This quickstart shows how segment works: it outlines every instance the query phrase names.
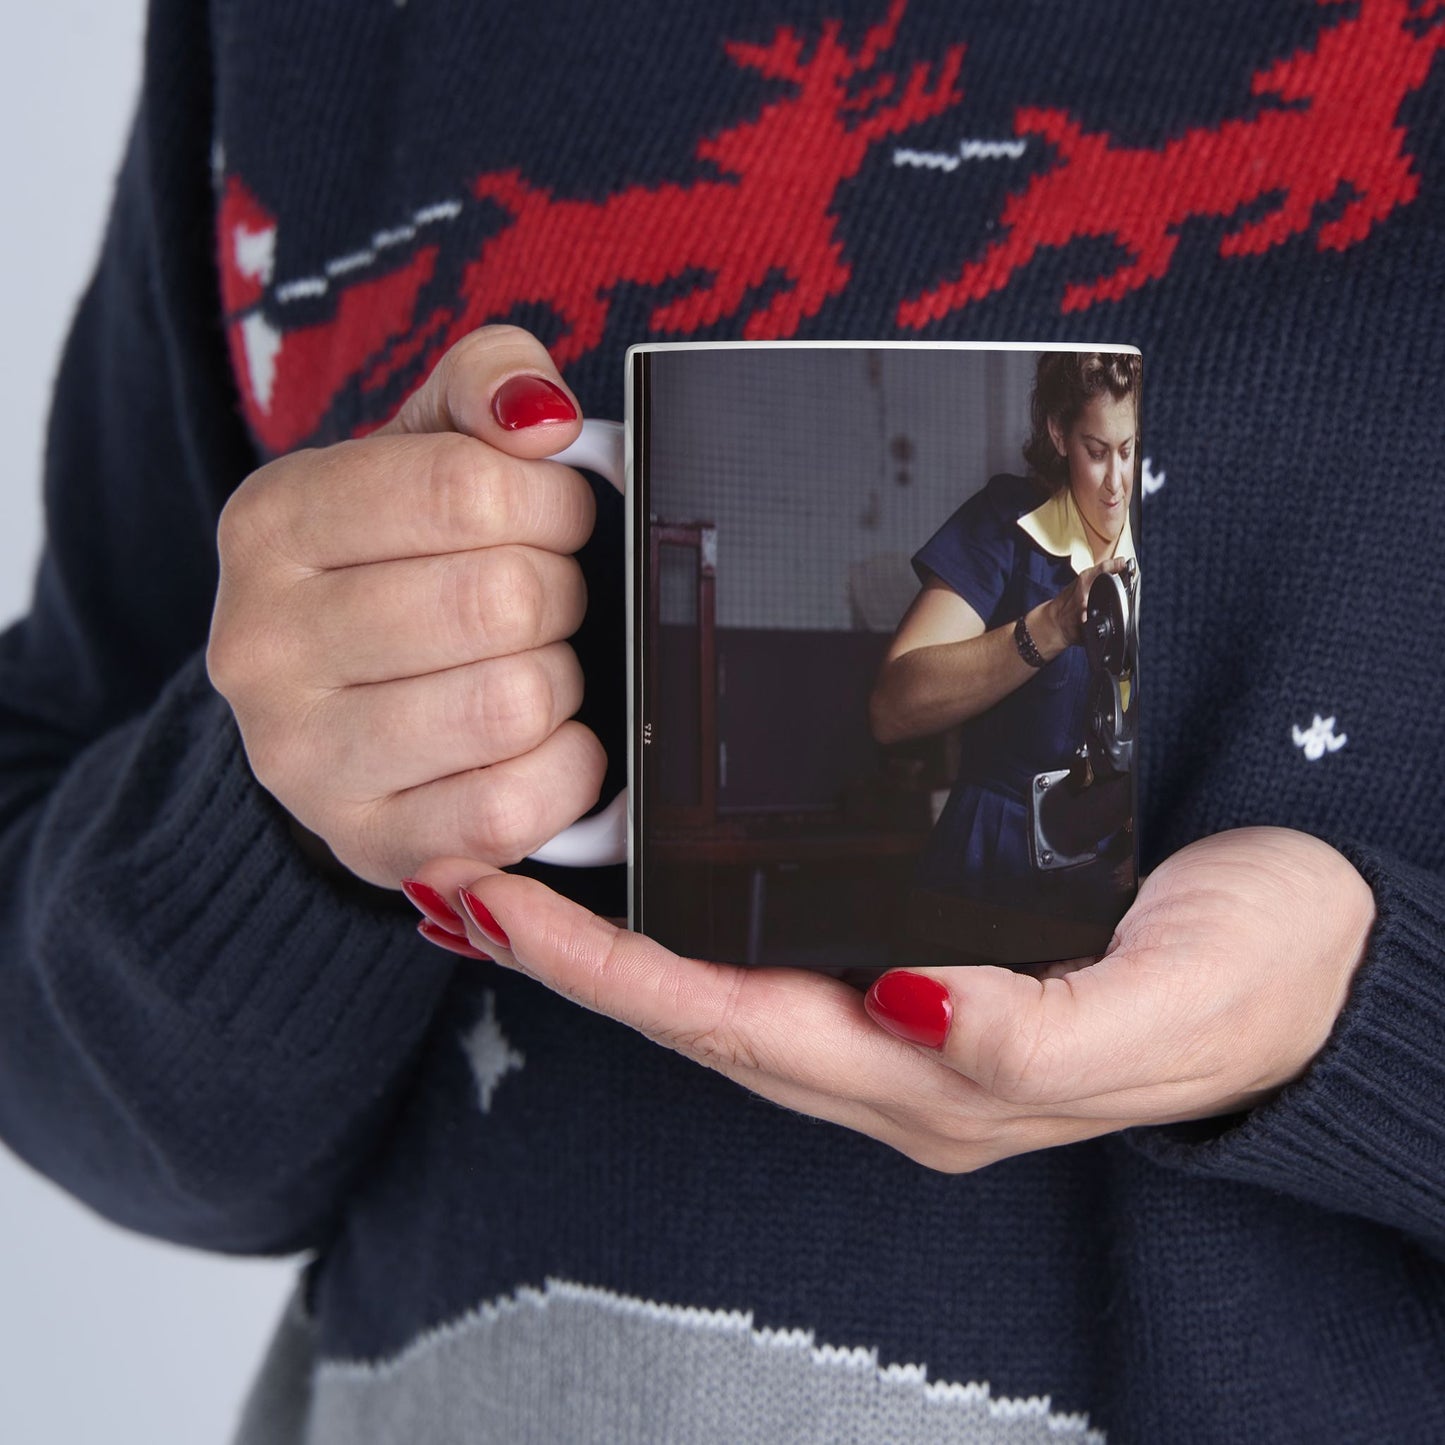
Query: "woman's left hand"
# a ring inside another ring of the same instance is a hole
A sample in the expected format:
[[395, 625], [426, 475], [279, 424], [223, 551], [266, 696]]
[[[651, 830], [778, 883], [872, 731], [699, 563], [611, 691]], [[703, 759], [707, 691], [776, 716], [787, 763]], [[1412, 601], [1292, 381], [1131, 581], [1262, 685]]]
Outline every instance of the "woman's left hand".
[[787, 968], [753, 969], [689, 960], [589, 913], [537, 882], [458, 860], [437, 860], [424, 869], [423, 880], [455, 903], [463, 886], [475, 901], [467, 927], [472, 945], [589, 1009], [604, 1013], [782, 1105], [871, 1135], [930, 1168], [966, 1172], [1008, 1157], [1140, 1125], [1207, 1117], [1255, 1107], [1301, 1074], [1327, 1039], [1362, 958], [1375, 915], [1371, 889], [1343, 856], [1316, 838], [1280, 828], [1251, 828], [1207, 837], [1168, 859], [1146, 881], [1103, 958], [1052, 965], [1037, 976], [995, 967], [917, 969], [884, 974], [866, 996], [833, 977]]

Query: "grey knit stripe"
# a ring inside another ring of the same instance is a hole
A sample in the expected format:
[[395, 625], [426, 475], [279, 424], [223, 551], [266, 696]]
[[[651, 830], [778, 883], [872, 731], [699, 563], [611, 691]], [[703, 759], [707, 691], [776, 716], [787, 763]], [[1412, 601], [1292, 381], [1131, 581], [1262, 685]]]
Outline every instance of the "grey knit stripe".
[[[236, 1445], [359, 1445], [399, 1441], [446, 1445], [491, 1441], [554, 1445], [563, 1442], [651, 1445], [875, 1445], [879, 1441], [961, 1445], [1057, 1445], [1061, 1442], [1105, 1443], [1083, 1416], [1051, 1413], [1049, 1398], [995, 1399], [986, 1384], [930, 1381], [923, 1366], [880, 1364], [876, 1351], [819, 1345], [812, 1333], [755, 1328], [751, 1315], [661, 1305], [552, 1279], [541, 1290], [524, 1288], [419, 1338], [398, 1355], [379, 1363], [313, 1362], [307, 1328], [294, 1311], [287, 1316], [253, 1395]], [[297, 1385], [312, 1365], [310, 1402]]]

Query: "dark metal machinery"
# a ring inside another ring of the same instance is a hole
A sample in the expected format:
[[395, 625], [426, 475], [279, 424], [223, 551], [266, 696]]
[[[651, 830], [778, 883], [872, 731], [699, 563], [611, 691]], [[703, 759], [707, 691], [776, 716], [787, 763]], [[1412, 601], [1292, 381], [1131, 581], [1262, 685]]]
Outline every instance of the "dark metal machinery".
[[1096, 862], [1108, 841], [1131, 822], [1133, 810], [1133, 771], [1137, 733], [1138, 609], [1139, 572], [1132, 558], [1123, 572], [1101, 574], [1090, 587], [1083, 640], [1091, 671], [1085, 739], [1077, 749], [1070, 767], [1036, 774], [1030, 791], [1030, 851], [1033, 868], [1042, 872], [1069, 869]]

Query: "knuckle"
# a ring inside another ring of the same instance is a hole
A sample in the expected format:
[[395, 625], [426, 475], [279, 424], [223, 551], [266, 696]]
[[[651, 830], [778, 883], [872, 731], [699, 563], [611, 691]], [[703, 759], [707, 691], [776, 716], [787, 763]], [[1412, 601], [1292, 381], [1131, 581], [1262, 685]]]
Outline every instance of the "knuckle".
[[270, 504], [260, 494], [262, 488], [252, 486], [257, 480], [255, 475], [229, 496], [217, 520], [216, 541], [220, 574], [223, 582], [245, 574], [262, 548], [262, 538], [268, 529], [264, 519]]
[[477, 358], [517, 349], [533, 352], [540, 348], [540, 344], [531, 332], [512, 323], [493, 323], [479, 327], [457, 342], [452, 350], [465, 359]]
[[[719, 1005], [715, 1016], [700, 1026], [687, 1029], [668, 1029], [660, 1037], [660, 1041], [706, 1066], [726, 1074], [737, 1072], [762, 1073], [764, 1067], [760, 1052], [754, 1041], [737, 1027], [738, 1003], [743, 981], [739, 974]], [[662, 1017], [670, 1017], [680, 1011], [676, 996], [681, 986], [680, 980], [674, 977], [665, 985], [675, 998], [663, 1001]]]
[[526, 546], [489, 547], [483, 557], [474, 553], [451, 583], [451, 592], [444, 605], [449, 608], [468, 645], [481, 647], [483, 656], [498, 656], [548, 649], [576, 631], [586, 614], [585, 587], [569, 573], [550, 575], [553, 564], [577, 568], [571, 558], [543, 557]]
[[445, 534], [462, 540], [488, 535], [496, 520], [495, 488], [480, 483], [481, 442], [455, 432], [443, 432], [428, 438], [426, 445], [427, 464], [424, 485], [425, 502], [429, 512]]
[[588, 599], [585, 579], [580, 564], [572, 557], [558, 557], [558, 561], [561, 565], [561, 573], [557, 590], [561, 600], [554, 630], [558, 637], [571, 637], [581, 626], [586, 616]]
[[486, 347], [485, 335], [486, 327], [469, 333], [455, 342], [438, 361], [430, 380], [442, 398], [448, 398], [465, 385], [469, 375], [475, 368]]
[[724, 1030], [710, 1029], [685, 1033], [675, 1033], [662, 1039], [663, 1042], [705, 1066], [725, 1074], [741, 1072], [756, 1073], [762, 1072], [758, 1054], [747, 1041]]
[[516, 339], [528, 337], [528, 333], [513, 324], [503, 323], [494, 323], [478, 327], [456, 341], [443, 358], [440, 364], [454, 370], [462, 370], [473, 364], [499, 346], [504, 346]]
[[245, 551], [247, 541], [257, 532], [259, 522], [273, 504], [275, 488], [272, 482], [279, 463], [273, 463], [252, 473], [230, 494], [222, 508], [217, 525], [217, 539], [222, 558]]
[[209, 680], [214, 690], [229, 702], [234, 710], [245, 707], [248, 684], [253, 674], [253, 669], [247, 648], [240, 642], [234, 629], [213, 627], [206, 651], [205, 663]]
[[568, 772], [567, 794], [572, 815], [580, 819], [600, 804], [609, 764], [606, 753], [590, 730], [573, 718], [563, 718], [555, 727], [543, 745], [565, 759]]
[[519, 513], [529, 493], [525, 462], [495, 450], [473, 436], [448, 431], [429, 438], [430, 465], [427, 480], [427, 503], [440, 526], [461, 545], [475, 548], [503, 545], [516, 534], [521, 520]]
[[606, 750], [594, 733], [584, 725], [574, 720], [566, 720], [557, 729], [558, 738], [564, 742], [570, 756], [569, 769], [576, 790], [574, 798], [575, 810], [579, 816], [599, 802], [608, 764]]
[[555, 696], [552, 676], [544, 661], [544, 655], [529, 653], [519, 659], [517, 692], [519, 699], [517, 707], [519, 719], [545, 735], [551, 733], [555, 704]]
[[574, 719], [568, 719], [558, 731], [565, 732], [577, 755], [577, 766], [600, 781], [608, 766], [608, 755], [600, 739], [588, 726]]
[[551, 367], [545, 350], [534, 336], [523, 328], [507, 323], [494, 323], [476, 329], [456, 342], [437, 364], [435, 382], [451, 416], [462, 417], [474, 412], [479, 398], [490, 392], [492, 379], [515, 367], [537, 365], [539, 361]]
[[507, 671], [510, 675], [502, 726], [510, 725], [519, 737], [541, 740], [552, 733], [552, 680], [535, 652], [513, 658]]
[[566, 720], [573, 717], [582, 705], [585, 692], [585, 681], [580, 662], [570, 644], [564, 642], [550, 645], [543, 655], [549, 659], [552, 677], [550, 697], [551, 716]]
[[[656, 1041], [721, 1074], [759, 1074], [766, 1071], [759, 1045], [737, 1026], [738, 1005], [744, 976], [738, 973], [710, 1019], [691, 1027], [663, 1027], [655, 1032]], [[695, 1002], [682, 997], [682, 978], [671, 972], [660, 977], [657, 1017], [671, 1019], [694, 1012]]]
[[504, 865], [514, 864], [525, 857], [542, 841], [544, 835], [543, 812], [540, 801], [532, 790], [516, 778], [494, 769], [484, 774], [484, 783], [468, 821], [467, 831], [480, 844], [482, 860]]
[[382, 798], [356, 808], [334, 826], [326, 840], [339, 861], [359, 877], [390, 887], [413, 870], [425, 853], [414, 847], [409, 848], [398, 838], [388, 799]]
[[507, 750], [518, 749], [528, 750], [550, 734], [552, 717], [552, 692], [550, 681], [540, 663], [532, 655], [507, 659], [506, 665], [493, 669], [501, 673], [482, 689], [482, 724], [494, 745]]
[[478, 329], [475, 335], [489, 337], [493, 343], [504, 342], [519, 344], [533, 349], [540, 344], [532, 334], [524, 328], [510, 323], [493, 323]]
[[520, 650], [536, 647], [540, 638], [544, 607], [543, 584], [536, 565], [524, 549], [511, 547], [497, 550], [489, 594], [490, 609], [495, 615], [494, 627]]
[[244, 543], [250, 524], [247, 514], [252, 504], [247, 491], [248, 483], [244, 483], [232, 493], [223, 506], [217, 522], [216, 540], [221, 569], [225, 572], [239, 554], [244, 552]]
[[286, 547], [286, 539], [293, 520], [293, 495], [296, 490], [295, 472], [315, 462], [315, 449], [306, 449], [281, 457], [250, 474], [228, 497], [217, 520], [217, 547], [222, 575], [252, 571], [266, 556], [287, 558], [294, 549]]
[[606, 759], [600, 743], [581, 724], [563, 723], [562, 748], [551, 756], [547, 770], [541, 776], [523, 766], [513, 768], [505, 762], [478, 771], [476, 786], [466, 791], [462, 801], [463, 812], [457, 821], [457, 836], [463, 840], [463, 852], [503, 866], [524, 859], [565, 823], [581, 816], [597, 801], [605, 775]]
[[571, 996], [574, 1001], [594, 1012], [609, 1013], [607, 1004], [613, 993], [612, 981], [627, 970], [628, 962], [629, 939], [623, 930], [614, 928], [597, 966], [583, 975]]
[[255, 694], [274, 690], [277, 682], [290, 674], [294, 643], [288, 631], [265, 618], [252, 618], [243, 606], [218, 608], [207, 644], [205, 661], [209, 678], [215, 690], [235, 706], [245, 706], [251, 703]]
[[213, 622], [205, 651], [205, 665], [208, 677], [214, 690], [229, 700], [239, 689], [241, 682], [241, 662], [235, 642], [235, 632], [219, 611]]

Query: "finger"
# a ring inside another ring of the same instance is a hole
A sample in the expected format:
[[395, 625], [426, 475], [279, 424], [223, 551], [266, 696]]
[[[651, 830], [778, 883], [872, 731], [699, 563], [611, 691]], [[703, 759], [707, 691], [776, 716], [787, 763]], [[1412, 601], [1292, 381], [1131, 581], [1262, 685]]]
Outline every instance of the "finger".
[[[428, 874], [424, 868], [417, 870], [416, 876], [400, 879], [400, 886], [404, 894], [422, 916], [422, 921], [465, 942], [466, 938], [465, 921], [455, 906], [453, 889], [453, 901], [448, 901], [448, 893], [428, 881]], [[480, 865], [473, 865], [473, 872], [478, 871]]]
[[523, 329], [506, 325], [483, 326], [455, 344], [379, 434], [458, 432], [475, 438], [513, 456], [535, 458], [549, 456], [574, 441], [579, 433], [581, 410], [541, 342]]
[[751, 969], [679, 957], [647, 937], [618, 928], [530, 879], [495, 873], [470, 884], [467, 901], [483, 928], [472, 937], [478, 947], [504, 947], [523, 970], [584, 1007], [626, 1023], [651, 1038], [762, 1092], [764, 1078], [780, 1081], [778, 1086], [832, 1099], [830, 1118], [859, 1118], [873, 1099], [935, 1089], [942, 1072], [931, 1060], [899, 1046], [868, 1023], [856, 990], [836, 978], [797, 969]]
[[566, 721], [532, 752], [482, 769], [443, 778], [387, 798], [373, 807], [367, 826], [368, 838], [377, 840], [369, 851], [383, 862], [365, 876], [390, 888], [413, 876], [425, 861], [439, 854], [458, 855], [493, 865], [508, 865], [521, 860], [582, 816], [598, 799], [606, 769], [606, 754], [592, 732], [575, 721]]
[[290, 593], [293, 611], [311, 623], [296, 630], [307, 652], [300, 669], [320, 687], [342, 687], [414, 677], [486, 658], [526, 652], [570, 637], [584, 620], [587, 598], [581, 571], [574, 559], [534, 547], [500, 546], [436, 557], [403, 559], [332, 570], [310, 576]]
[[[431, 900], [441, 900], [462, 927], [472, 948], [583, 1005], [632, 1026], [661, 1043], [683, 1052], [671, 1034], [678, 1021], [656, 1018], [657, 996], [643, 998], [654, 1026], [643, 1028], [643, 1017], [627, 1017], [627, 1001], [619, 997], [602, 1010], [594, 1006], [596, 995], [578, 989], [575, 965], [548, 956], [552, 948], [570, 955], [594, 955], [591, 966], [598, 969], [597, 942], [611, 953], [614, 939], [637, 939], [645, 949], [655, 949], [663, 967], [673, 970], [699, 970], [720, 975], [726, 968], [680, 957], [606, 919], [593, 919], [588, 911], [536, 884], [530, 903], [546, 894], [545, 913], [529, 905], [529, 898], [511, 897], [501, 906], [491, 880], [507, 877], [497, 869], [480, 867], [474, 858], [445, 857], [428, 859], [416, 875]], [[868, 1105], [819, 1091], [793, 1079], [770, 1077], [735, 1053], [730, 1060], [713, 1051], [705, 1062], [784, 1107], [874, 1133], [894, 1124]], [[596, 942], [577, 942], [578, 931], [592, 931]], [[615, 969], [613, 974], [632, 984], [637, 977]], [[507, 914], [505, 927], [493, 906]], [[719, 1004], [728, 1006], [723, 993]]]
[[1119, 574], [1127, 568], [1130, 559], [1117, 555], [1094, 564], [1079, 575], [1078, 587], [1086, 599], [1094, 581], [1100, 576], [1108, 574]]
[[559, 642], [518, 655], [484, 660], [422, 676], [339, 689], [314, 709], [305, 726], [313, 739], [310, 755], [329, 754], [331, 785], [343, 790], [350, 784], [358, 801], [368, 802], [522, 756], [535, 750], [582, 705], [583, 672], [570, 645]]
[[429, 920], [424, 919], [418, 924], [417, 931], [425, 940], [446, 951], [477, 962], [490, 962], [489, 956], [473, 947], [465, 938]]
[[319, 450], [294, 453], [253, 474], [231, 500], [223, 516], [226, 543], [232, 554], [251, 554], [309, 572], [403, 558], [427, 557], [509, 544], [530, 546], [558, 553], [576, 552], [592, 533], [596, 506], [590, 484], [577, 472], [558, 463], [511, 458], [470, 437], [446, 434], [437, 436], [376, 436]]
[[[428, 908], [447, 907], [447, 931], [462, 931], [471, 955], [482, 955], [550, 986], [554, 976], [543, 977], [521, 962], [497, 916], [481, 901], [480, 892], [491, 894], [489, 878], [505, 876], [494, 870], [483, 868], [475, 859], [444, 857], [428, 860], [410, 881], [409, 898], [420, 883], [420, 893]], [[905, 1129], [893, 1119], [864, 1102], [818, 1091], [791, 1079], [768, 1075], [739, 1063], [727, 1070], [738, 1082], [783, 1107], [866, 1132], [904, 1150], [907, 1142]], [[529, 935], [520, 946], [532, 957], [537, 951], [525, 926], [518, 936]], [[714, 1057], [708, 1061], [718, 1068], [723, 1061]], [[413, 903], [424, 912], [423, 903], [413, 896]], [[515, 914], [508, 919], [516, 929]], [[678, 959], [680, 966], [693, 961]]]

